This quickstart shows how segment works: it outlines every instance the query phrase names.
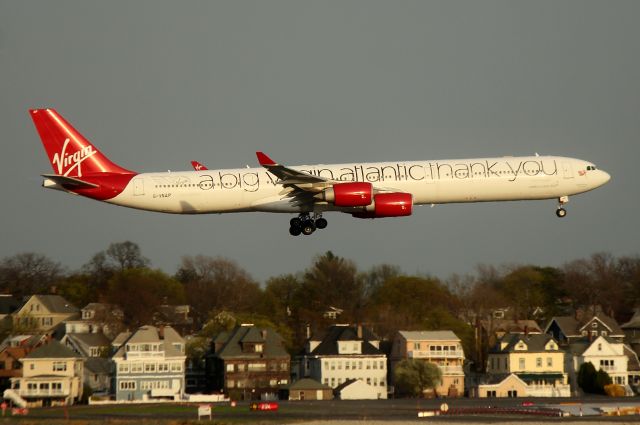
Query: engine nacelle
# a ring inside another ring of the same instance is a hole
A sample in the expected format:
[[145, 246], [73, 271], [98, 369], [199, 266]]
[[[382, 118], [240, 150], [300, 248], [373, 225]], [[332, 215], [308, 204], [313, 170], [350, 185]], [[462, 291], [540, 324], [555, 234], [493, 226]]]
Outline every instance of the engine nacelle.
[[344, 207], [352, 207], [367, 206], [372, 203], [373, 193], [373, 187], [371, 183], [363, 182], [351, 182], [349, 183], [338, 183], [318, 194], [316, 197], [322, 200], [333, 203], [335, 206]]
[[351, 214], [355, 217], [360, 218], [375, 218], [408, 216], [412, 214], [413, 201], [411, 193], [381, 193], [375, 195], [373, 204], [366, 207], [364, 211]]

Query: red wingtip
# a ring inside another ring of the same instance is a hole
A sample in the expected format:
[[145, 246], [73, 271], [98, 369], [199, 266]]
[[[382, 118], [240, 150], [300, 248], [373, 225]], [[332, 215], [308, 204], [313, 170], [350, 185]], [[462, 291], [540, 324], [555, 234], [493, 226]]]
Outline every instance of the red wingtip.
[[197, 171], [208, 170], [208, 168], [202, 164], [196, 161], [191, 161], [191, 164], [194, 169], [195, 170]]
[[259, 164], [263, 166], [274, 165], [276, 165], [276, 162], [272, 160], [272, 159], [262, 152], [256, 152]]

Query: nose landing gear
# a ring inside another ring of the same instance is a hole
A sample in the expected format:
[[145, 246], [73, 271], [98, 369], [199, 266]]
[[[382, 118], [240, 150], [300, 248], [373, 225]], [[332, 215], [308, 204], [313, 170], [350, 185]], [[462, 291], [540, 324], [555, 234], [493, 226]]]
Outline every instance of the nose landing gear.
[[311, 235], [316, 229], [323, 229], [327, 227], [327, 220], [322, 217], [321, 213], [314, 213], [312, 218], [308, 213], [303, 213], [296, 217], [295, 217], [290, 220], [290, 224], [289, 233], [293, 236], [297, 236], [301, 234], [307, 235]]

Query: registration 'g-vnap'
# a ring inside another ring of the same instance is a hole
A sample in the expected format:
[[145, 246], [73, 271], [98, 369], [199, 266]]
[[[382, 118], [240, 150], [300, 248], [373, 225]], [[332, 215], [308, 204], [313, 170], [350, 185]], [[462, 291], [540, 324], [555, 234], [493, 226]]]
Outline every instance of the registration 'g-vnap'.
[[292, 235], [309, 234], [328, 225], [322, 214], [328, 211], [344, 212], [358, 218], [398, 217], [412, 215], [413, 205], [472, 202], [558, 199], [557, 217], [565, 217], [566, 211], [563, 207], [570, 195], [586, 192], [608, 183], [610, 176], [590, 162], [566, 157], [538, 156], [422, 161], [295, 166], [289, 167], [278, 164], [262, 152], [256, 152], [260, 168], [210, 170], [195, 161], [195, 171], [148, 173], [136, 173], [114, 164], [53, 109], [36, 109], [29, 110], [55, 173], [45, 174], [44, 187], [65, 191], [117, 205], [145, 210], [181, 214], [197, 214], [258, 211], [297, 214], [290, 221], [289, 231]]

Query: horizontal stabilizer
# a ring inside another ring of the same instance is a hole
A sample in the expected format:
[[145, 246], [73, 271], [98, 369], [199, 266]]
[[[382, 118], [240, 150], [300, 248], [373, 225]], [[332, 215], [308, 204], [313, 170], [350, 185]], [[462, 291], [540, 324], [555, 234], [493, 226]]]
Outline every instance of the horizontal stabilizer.
[[98, 185], [84, 181], [80, 179], [72, 177], [59, 175], [55, 174], [44, 174], [41, 176], [62, 186], [73, 186], [74, 189], [83, 188], [95, 188], [99, 187]]

